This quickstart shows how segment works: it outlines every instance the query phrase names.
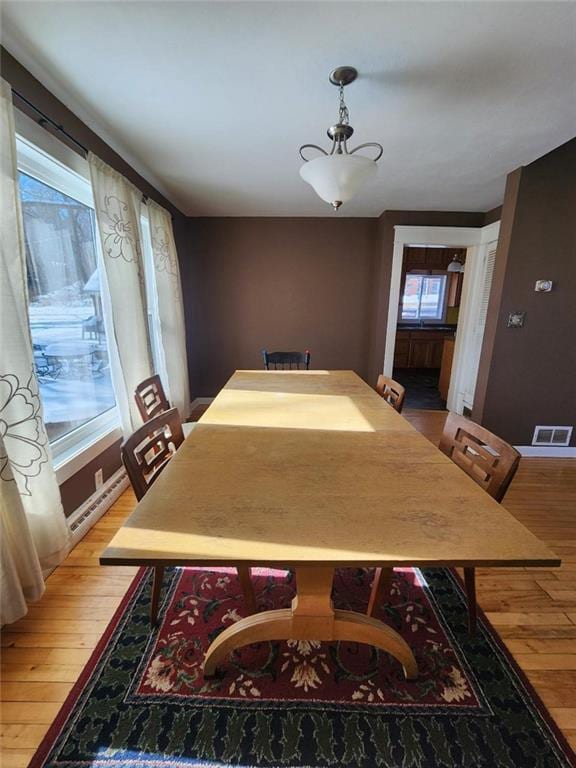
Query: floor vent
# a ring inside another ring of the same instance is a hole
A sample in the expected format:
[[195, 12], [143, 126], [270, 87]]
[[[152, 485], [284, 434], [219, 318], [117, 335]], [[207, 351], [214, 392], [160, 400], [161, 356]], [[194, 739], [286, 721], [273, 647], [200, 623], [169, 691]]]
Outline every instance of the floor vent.
[[129, 486], [129, 482], [125, 470], [121, 468], [79, 508], [69, 517], [69, 525], [74, 545], [84, 536]]
[[573, 428], [572, 426], [545, 426], [539, 425], [535, 427], [532, 443], [533, 446], [549, 446], [560, 447], [569, 446], [571, 439]]

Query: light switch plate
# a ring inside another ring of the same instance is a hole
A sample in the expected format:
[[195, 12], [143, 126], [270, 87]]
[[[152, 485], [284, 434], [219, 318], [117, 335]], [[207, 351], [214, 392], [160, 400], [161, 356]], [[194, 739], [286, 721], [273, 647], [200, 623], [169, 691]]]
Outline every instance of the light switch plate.
[[525, 319], [526, 312], [514, 312], [509, 314], [507, 326], [511, 328], [516, 328], [523, 327]]

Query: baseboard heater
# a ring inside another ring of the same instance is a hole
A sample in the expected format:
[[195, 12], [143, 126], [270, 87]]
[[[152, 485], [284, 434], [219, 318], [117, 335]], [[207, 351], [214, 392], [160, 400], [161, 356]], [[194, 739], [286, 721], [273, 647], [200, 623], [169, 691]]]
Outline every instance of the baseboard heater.
[[77, 544], [129, 486], [129, 481], [123, 466], [113, 475], [72, 514], [68, 520], [69, 525], [72, 536], [72, 545]]

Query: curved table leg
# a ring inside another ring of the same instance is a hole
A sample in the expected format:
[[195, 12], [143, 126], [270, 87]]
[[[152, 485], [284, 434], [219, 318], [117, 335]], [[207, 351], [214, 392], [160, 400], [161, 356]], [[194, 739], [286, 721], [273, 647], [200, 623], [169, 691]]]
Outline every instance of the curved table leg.
[[333, 570], [322, 567], [316, 568], [307, 566], [296, 568], [297, 594], [290, 609], [267, 611], [244, 618], [222, 632], [213, 642], [207, 650], [204, 662], [204, 674], [209, 677], [232, 650], [253, 643], [276, 640], [303, 639], [324, 641], [341, 640], [371, 644], [389, 653], [402, 664], [407, 679], [416, 679], [418, 672], [416, 661], [410, 647], [396, 631], [372, 617], [349, 611], [333, 610], [330, 598]]
[[276, 610], [266, 611], [246, 617], [228, 627], [213, 641], [206, 652], [204, 663], [204, 675], [209, 676], [213, 675], [217, 666], [223, 662], [227, 655], [237, 648], [254, 643], [291, 638], [292, 618], [292, 613], [291, 609]]
[[418, 667], [412, 651], [401, 635], [384, 623], [371, 617], [356, 612], [335, 610], [335, 640], [360, 642], [375, 646], [387, 652], [399, 661], [403, 666], [405, 677], [409, 680], [415, 680], [418, 675]]

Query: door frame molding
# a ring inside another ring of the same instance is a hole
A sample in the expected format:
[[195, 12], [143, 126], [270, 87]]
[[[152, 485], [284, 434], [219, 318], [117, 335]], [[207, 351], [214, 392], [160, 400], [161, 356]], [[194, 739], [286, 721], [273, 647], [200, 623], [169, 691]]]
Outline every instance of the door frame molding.
[[[470, 291], [470, 277], [466, 277], [476, 272], [475, 267], [479, 252], [479, 246], [498, 238], [500, 223], [499, 221], [484, 227], [451, 227], [394, 225], [394, 242], [390, 289], [383, 370], [385, 375], [392, 377], [401, 286], [402, 266], [405, 246], [414, 245], [435, 245], [449, 247], [467, 248], [467, 268], [464, 273], [462, 297], [462, 306], [464, 306]], [[459, 322], [456, 337], [454, 356], [455, 366], [461, 357], [457, 355], [464, 336]]]
[[[473, 376], [475, 390], [478, 373], [478, 365], [481, 348], [478, 352], [478, 360], [473, 364], [468, 353], [475, 329], [479, 299], [484, 285], [484, 277], [483, 264], [491, 243], [497, 241], [499, 236], [500, 222], [498, 221], [481, 229], [480, 242], [467, 250], [467, 262], [470, 254], [470, 269], [465, 269], [461, 300], [461, 306], [456, 334], [452, 371], [447, 398], [447, 409], [462, 414], [466, 404], [465, 399], [464, 383], [470, 376], [472, 365], [476, 366]], [[468, 407], [472, 407], [473, 403], [469, 403]]]

